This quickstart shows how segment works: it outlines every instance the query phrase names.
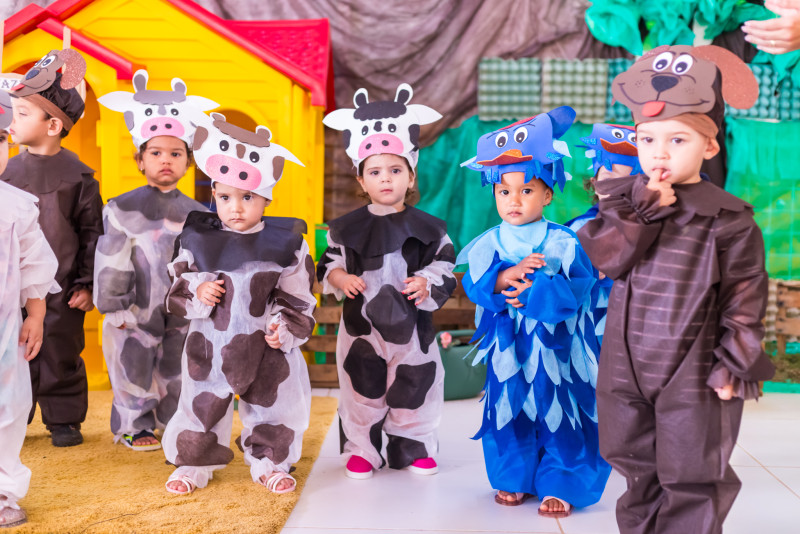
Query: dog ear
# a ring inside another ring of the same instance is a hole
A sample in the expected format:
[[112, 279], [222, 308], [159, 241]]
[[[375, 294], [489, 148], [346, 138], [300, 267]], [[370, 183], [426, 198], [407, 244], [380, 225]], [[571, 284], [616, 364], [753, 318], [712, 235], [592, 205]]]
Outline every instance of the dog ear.
[[65, 49], [58, 52], [59, 59], [63, 60], [64, 64], [62, 68], [62, 75], [60, 84], [63, 89], [70, 89], [75, 87], [80, 84], [84, 77], [86, 72], [86, 64], [84, 59], [78, 52], [73, 49]]
[[722, 92], [725, 102], [738, 109], [746, 109], [752, 107], [757, 100], [759, 91], [758, 82], [750, 69], [738, 56], [726, 49], [712, 45], [703, 45], [692, 49], [692, 55], [712, 62], [718, 67], [722, 75]]

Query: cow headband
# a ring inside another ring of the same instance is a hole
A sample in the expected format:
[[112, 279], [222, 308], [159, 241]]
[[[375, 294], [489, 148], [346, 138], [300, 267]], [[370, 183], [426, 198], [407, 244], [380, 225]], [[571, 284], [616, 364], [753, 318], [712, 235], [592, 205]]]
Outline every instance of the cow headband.
[[752, 72], [742, 60], [731, 52], [718, 46], [708, 45], [696, 47], [678, 45], [659, 47], [645, 54], [626, 71], [620, 74], [612, 81], [612, 96], [632, 111], [635, 123], [672, 119], [685, 113], [706, 114], [719, 126], [723, 118], [725, 102], [738, 109], [746, 109], [754, 104], [758, 96], [758, 84]]
[[[10, 91], [11, 96], [27, 99], [42, 109], [51, 116], [59, 119], [62, 123], [65, 130], [69, 131], [83, 112], [82, 106], [73, 106], [76, 115], [73, 120], [62, 108], [45, 96], [54, 92], [63, 94], [57, 99], [68, 105], [70, 100], [78, 99], [83, 102], [75, 87], [83, 80], [86, 70], [86, 63], [82, 56], [73, 49], [64, 49], [51, 51], [38, 61]], [[61, 73], [56, 72], [61, 69]]]
[[265, 126], [257, 126], [255, 133], [226, 122], [225, 115], [213, 112], [210, 119], [206, 118], [203, 125], [197, 126], [192, 147], [196, 164], [213, 182], [218, 182], [240, 189], [253, 192], [270, 200], [272, 199], [272, 189], [282, 175], [285, 159], [304, 166], [296, 157], [285, 148], [271, 142], [271, 133]]
[[196, 122], [201, 119], [202, 112], [214, 109], [219, 106], [216, 102], [203, 97], [186, 94], [186, 84], [179, 78], [172, 78], [170, 91], [147, 89], [148, 73], [144, 70], [138, 70], [133, 77], [134, 93], [123, 91], [115, 91], [102, 96], [97, 100], [104, 106], [115, 111], [123, 112], [126, 125], [132, 137], [134, 145], [139, 148], [150, 139], [157, 136], [172, 136], [183, 140], [188, 146], [192, 145]]
[[612, 166], [616, 164], [624, 165], [632, 168], [630, 175], [641, 173], [637, 151], [635, 130], [628, 126], [598, 123], [593, 125], [591, 135], [580, 138], [586, 145], [576, 145], [581, 148], [586, 148], [585, 156], [592, 160], [592, 171], [595, 176], [601, 167], [605, 167], [608, 171], [612, 171]]
[[563, 191], [565, 182], [572, 177], [564, 170], [563, 157], [570, 156], [567, 144], [563, 141], [559, 140], [574, 122], [576, 115], [575, 111], [566, 105], [513, 124], [480, 137], [477, 144], [477, 155], [461, 165], [482, 173], [482, 185], [495, 184], [500, 183], [503, 174], [516, 171], [525, 172], [525, 183], [535, 177], [540, 179], [553, 190], [556, 185]]
[[323, 123], [330, 128], [343, 131], [346, 152], [356, 167], [369, 156], [377, 154], [392, 154], [404, 157], [408, 161], [411, 168], [415, 170], [418, 158], [420, 126], [434, 122], [441, 118], [440, 114], [426, 105], [408, 104], [414, 93], [410, 85], [403, 83], [398, 87], [394, 101], [383, 101], [369, 102], [367, 90], [361, 87], [354, 95], [355, 109], [339, 109], [332, 112], [323, 119]]

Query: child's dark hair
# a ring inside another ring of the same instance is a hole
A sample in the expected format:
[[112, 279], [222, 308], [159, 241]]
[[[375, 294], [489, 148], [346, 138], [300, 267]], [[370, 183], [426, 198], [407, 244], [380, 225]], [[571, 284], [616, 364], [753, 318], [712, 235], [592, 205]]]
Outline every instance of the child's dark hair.
[[583, 183], [583, 188], [588, 194], [591, 200], [592, 205], [595, 205], [599, 203], [599, 198], [594, 187], [599, 171], [592, 177], [584, 178]]
[[[85, 109], [85, 103], [76, 89], [63, 89], [60, 85], [61, 73], [57, 73], [56, 78], [52, 85], [38, 93], [42, 97], [49, 101], [62, 111], [75, 125], [83, 114]], [[60, 135], [62, 139], [68, 135], [70, 130], [62, 128]], [[51, 114], [45, 111], [46, 121], [54, 118]]]
[[[150, 140], [150, 139], [141, 144], [138, 151], [134, 152], [133, 157], [137, 164], [140, 164], [142, 161], [144, 152], [147, 150], [147, 146]], [[183, 141], [187, 156], [187, 167], [191, 166], [194, 162], [193, 158], [193, 154], [191, 149], [186, 142], [182, 140]], [[140, 169], [140, 172], [143, 176], [145, 173], [143, 169]]]

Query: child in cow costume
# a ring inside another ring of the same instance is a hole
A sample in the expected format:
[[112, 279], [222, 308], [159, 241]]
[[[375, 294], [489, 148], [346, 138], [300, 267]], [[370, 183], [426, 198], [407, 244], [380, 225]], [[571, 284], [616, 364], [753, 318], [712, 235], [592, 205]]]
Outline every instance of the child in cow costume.
[[597, 388], [601, 453], [627, 480], [627, 490], [617, 502], [617, 521], [621, 533], [719, 533], [741, 485], [729, 463], [739, 430], [744, 399], [758, 397], [758, 381], [769, 379], [775, 370], [761, 346], [768, 283], [762, 235], [753, 218], [753, 207], [700, 177], [700, 165], [719, 151], [716, 135], [722, 121], [725, 101], [738, 108], [751, 107], [758, 95], [758, 84], [749, 68], [731, 52], [715, 46], [690, 46], [657, 47], [612, 81], [613, 96], [631, 109], [636, 123], [638, 157], [644, 174], [610, 179], [596, 184], [598, 193], [609, 196], [600, 199], [598, 218], [587, 222], [578, 234], [594, 265], [615, 280], [610, 299]]
[[[586, 149], [585, 156], [592, 161], [593, 178], [585, 186], [593, 195], [593, 205], [586, 212], [567, 222], [565, 226], [576, 232], [588, 222], [597, 216], [599, 198], [594, 188], [597, 182], [610, 178], [637, 174], [641, 172], [636, 152], [635, 131], [632, 127], [620, 125], [598, 123], [593, 125], [591, 134], [580, 139], [586, 144], [577, 146]], [[598, 278], [592, 289], [591, 302], [591, 313], [599, 343], [601, 344], [605, 326], [608, 302], [613, 280], [598, 271]]]
[[63, 291], [48, 295], [43, 340], [40, 356], [30, 362], [33, 402], [30, 419], [38, 402], [43, 422], [50, 431], [53, 446], [74, 446], [84, 442], [80, 429], [88, 408], [88, 386], [85, 367], [80, 355], [85, 344], [83, 327], [85, 312], [93, 310], [92, 293], [95, 247], [102, 230], [102, 201], [93, 170], [80, 161], [75, 154], [61, 147], [61, 142], [84, 113], [84, 103], [77, 89], [84, 76], [86, 65], [80, 54], [72, 49], [51, 51], [35, 64], [10, 92], [14, 109], [14, 120], [9, 130], [14, 141], [28, 148], [9, 160], [7, 169], [0, 179], [36, 196], [39, 201], [39, 223], [59, 262], [56, 280]]
[[167, 298], [168, 312], [191, 321], [182, 359], [182, 386], [177, 411], [166, 427], [162, 443], [168, 461], [177, 467], [165, 485], [170, 493], [185, 494], [206, 486], [214, 470], [224, 467], [234, 457], [230, 448], [234, 395], [239, 395], [238, 411], [244, 427], [239, 443], [253, 480], [278, 494], [294, 490], [295, 482], [288, 471], [300, 457], [303, 434], [309, 423], [311, 392], [306, 363], [298, 347], [310, 336], [315, 323], [312, 314], [317, 299], [310, 293], [315, 269], [302, 235], [306, 228], [303, 220], [261, 216], [272, 198], [272, 188], [280, 178], [285, 160], [300, 163], [288, 150], [271, 142], [271, 133], [262, 125], [252, 132], [227, 123], [224, 116], [212, 112], [213, 123], [197, 127], [193, 143], [196, 165], [212, 179], [218, 213], [191, 212], [177, 243], [177, 254], [168, 269], [173, 282]]
[[562, 191], [568, 177], [561, 159], [570, 153], [561, 139], [576, 118], [573, 108], [561, 107], [482, 136], [477, 143], [477, 156], [464, 165], [481, 173], [483, 185], [491, 185], [502, 223], [474, 239], [461, 251], [457, 263], [470, 265], [462, 281], [466, 294], [476, 305], [476, 339], [481, 339], [475, 361], [484, 360], [488, 368], [483, 422], [474, 439], [481, 437], [487, 472], [498, 505], [517, 506], [534, 494], [542, 498], [538, 514], [550, 517], [568, 517], [573, 506], [584, 507], [599, 501], [611, 468], [599, 455], [595, 391], [598, 349], [594, 325], [590, 315], [591, 291], [595, 281], [594, 270], [574, 233], [565, 227], [545, 220], [542, 215], [544, 207], [550, 204], [556, 184]]
[[116, 440], [137, 451], [157, 450], [161, 446], [152, 431], [164, 428], [176, 409], [180, 390], [180, 360], [188, 325], [188, 320], [165, 313], [165, 299], [171, 283], [166, 269], [174, 254], [174, 243], [189, 213], [206, 209], [202, 205], [179, 191], [176, 186], [191, 164], [190, 148], [195, 128], [191, 121], [204, 111], [216, 107], [216, 103], [202, 97], [186, 95], [186, 85], [178, 78], [173, 79], [171, 91], [147, 89], [148, 73], [140, 69], [133, 76], [134, 93], [119, 91], [107, 94], [97, 99], [104, 106], [123, 113], [137, 151], [135, 159], [148, 184], [109, 200], [103, 211], [104, 235], [99, 239], [95, 259], [95, 284], [94, 303], [104, 315], [102, 345], [114, 394], [110, 426]]
[[[36, 357], [43, 338], [43, 325], [46, 305], [45, 298], [50, 291], [59, 292], [60, 288], [54, 281], [58, 262], [38, 223], [39, 211], [36, 205], [36, 197], [0, 181], [0, 528], [17, 526], [26, 522], [27, 516], [16, 502], [27, 494], [31, 475], [30, 470], [21, 463], [19, 455], [25, 437], [27, 420], [31, 407], [31, 381], [28, 361]], [[11, 97], [0, 89], [0, 175], [6, 167], [8, 155], [8, 128], [12, 120]], [[27, 316], [23, 322], [20, 306], [26, 308]]]
[[440, 119], [440, 114], [425, 106], [408, 103], [412, 96], [411, 86], [401, 84], [393, 101], [368, 102], [366, 89], [359, 89], [354, 98], [356, 109], [340, 109], [326, 116], [323, 122], [330, 127], [345, 131], [346, 152], [358, 170], [357, 179], [372, 203], [329, 223], [328, 247], [320, 261], [317, 274], [325, 293], [332, 293], [338, 298], [346, 297], [337, 338], [337, 364], [340, 387], [341, 452], [348, 458], [345, 475], [359, 479], [368, 478], [386, 463], [382, 455], [382, 431], [388, 435], [387, 456], [390, 469], [408, 468], [416, 474], [434, 474], [438, 468], [433, 457], [438, 450], [437, 431], [443, 405], [443, 368], [434, 336], [432, 313], [443, 305], [457, 285], [453, 274], [454, 248], [446, 232], [445, 222], [405, 204], [406, 193], [413, 185], [418, 152], [419, 126]]

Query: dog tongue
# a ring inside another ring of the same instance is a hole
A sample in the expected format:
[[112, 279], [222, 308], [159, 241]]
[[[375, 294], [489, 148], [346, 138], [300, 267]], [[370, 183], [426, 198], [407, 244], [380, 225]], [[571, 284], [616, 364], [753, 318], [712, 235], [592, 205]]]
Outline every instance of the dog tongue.
[[665, 106], [665, 102], [657, 101], [650, 101], [645, 104], [642, 109], [642, 114], [647, 117], [652, 117], [657, 115], [663, 110]]

